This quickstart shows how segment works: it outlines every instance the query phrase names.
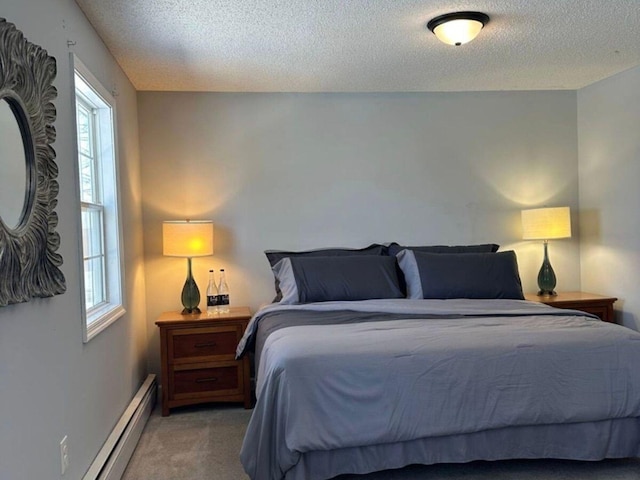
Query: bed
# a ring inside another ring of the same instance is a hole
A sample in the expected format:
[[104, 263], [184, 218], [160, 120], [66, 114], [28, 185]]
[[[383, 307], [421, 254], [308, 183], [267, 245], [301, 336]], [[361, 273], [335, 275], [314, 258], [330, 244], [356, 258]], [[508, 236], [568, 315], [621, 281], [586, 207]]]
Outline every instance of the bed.
[[[407, 265], [406, 253], [389, 261], [323, 257], [312, 262], [297, 262], [294, 257], [282, 257], [274, 270], [281, 300], [258, 311], [237, 348], [238, 356], [254, 351], [256, 367], [256, 403], [241, 450], [241, 461], [251, 480], [323, 480], [347, 473], [365, 473], [417, 464], [522, 458], [551, 458], [594, 460], [640, 456], [640, 334], [577, 311], [562, 310], [518, 298], [519, 277], [513, 277], [513, 255], [479, 254], [457, 259], [455, 253], [438, 258], [438, 286], [425, 281], [437, 271], [425, 269], [416, 250]], [[400, 264], [404, 283], [391, 273]], [[465, 278], [450, 274], [452, 270], [466, 271]], [[454, 266], [461, 261], [466, 266], [461, 270]], [[371, 261], [375, 268], [362, 267]], [[431, 298], [434, 288], [439, 298]]]

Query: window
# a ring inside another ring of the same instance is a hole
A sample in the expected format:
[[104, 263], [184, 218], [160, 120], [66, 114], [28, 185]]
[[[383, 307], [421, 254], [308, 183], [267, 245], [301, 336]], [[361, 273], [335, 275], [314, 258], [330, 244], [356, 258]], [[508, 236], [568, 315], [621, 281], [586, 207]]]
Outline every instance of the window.
[[120, 229], [120, 217], [118, 207], [118, 184], [115, 134], [115, 100], [77, 58], [73, 56], [75, 95], [78, 175], [80, 204], [81, 234], [83, 301], [83, 322], [84, 342], [88, 341], [124, 314], [122, 288], [122, 275]]

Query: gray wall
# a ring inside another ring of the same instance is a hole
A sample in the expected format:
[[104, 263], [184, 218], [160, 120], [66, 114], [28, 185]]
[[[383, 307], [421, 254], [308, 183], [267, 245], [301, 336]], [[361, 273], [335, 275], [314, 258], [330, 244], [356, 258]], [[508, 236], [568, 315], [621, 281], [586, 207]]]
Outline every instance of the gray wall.
[[[83, 475], [144, 378], [147, 370], [143, 255], [136, 93], [73, 0], [0, 0], [0, 15], [15, 23], [30, 41], [44, 47], [57, 61], [58, 73], [54, 84], [58, 91], [55, 147], [59, 169], [60, 193], [58, 197], [59, 232], [61, 236], [62, 269], [67, 279], [67, 292], [63, 295], [0, 308], [0, 478], [4, 480], [47, 480], [61, 477], [59, 443], [65, 434], [69, 438], [70, 469], [64, 478], [79, 479]], [[126, 272], [125, 289], [127, 314], [87, 344], [82, 343], [79, 278], [81, 257], [78, 238], [79, 204], [76, 194], [72, 85], [67, 39], [77, 43], [72, 48], [107, 88], [117, 87], [118, 129]]]
[[640, 331], [640, 215], [638, 211], [640, 204], [640, 67], [619, 74], [582, 89], [578, 93], [579, 173], [580, 184], [581, 272], [582, 288], [587, 291], [599, 292], [617, 297], [618, 322]]
[[[422, 94], [246, 94], [138, 92], [146, 267], [151, 369], [158, 372], [158, 334], [153, 322], [162, 311], [180, 309], [180, 291], [186, 275], [186, 260], [162, 256], [161, 221], [180, 218], [213, 219], [215, 227], [215, 257], [194, 259], [194, 274], [204, 294], [208, 268], [227, 268], [232, 303], [256, 307], [273, 299], [272, 276], [262, 252], [266, 249], [302, 249], [331, 246], [361, 247], [371, 243], [396, 241], [407, 244], [455, 244], [494, 242], [517, 252], [525, 291], [536, 291], [536, 275], [542, 261], [542, 243], [521, 241], [520, 210], [527, 207], [567, 205], [578, 211], [576, 93], [567, 91]], [[549, 250], [561, 290], [580, 289], [578, 240], [576, 227], [573, 239], [553, 242]]]

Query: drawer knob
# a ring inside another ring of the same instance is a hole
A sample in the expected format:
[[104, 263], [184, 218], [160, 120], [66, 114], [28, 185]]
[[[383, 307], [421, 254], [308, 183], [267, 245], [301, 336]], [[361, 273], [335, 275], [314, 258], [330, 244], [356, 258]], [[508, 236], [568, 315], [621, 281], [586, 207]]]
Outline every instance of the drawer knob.
[[195, 347], [198, 348], [213, 347], [217, 345], [216, 342], [210, 342], [206, 343], [201, 343], [195, 344]]
[[218, 380], [217, 377], [209, 377], [211, 378], [206, 378], [196, 379], [196, 383], [206, 383], [215, 382]]

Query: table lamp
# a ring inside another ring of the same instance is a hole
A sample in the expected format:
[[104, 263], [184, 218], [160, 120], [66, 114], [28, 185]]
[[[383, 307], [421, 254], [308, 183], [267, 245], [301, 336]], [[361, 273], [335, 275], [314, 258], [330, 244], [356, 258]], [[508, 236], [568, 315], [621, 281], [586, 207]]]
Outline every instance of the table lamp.
[[183, 220], [179, 221], [163, 221], [163, 255], [187, 258], [188, 270], [181, 297], [184, 308], [181, 314], [202, 313], [198, 307], [200, 300], [200, 293], [192, 274], [192, 257], [213, 256], [213, 226], [212, 221], [204, 220]]
[[548, 240], [552, 239], [571, 238], [570, 207], [556, 207], [554, 208], [544, 208], [524, 210], [521, 212], [522, 216], [523, 240], [543, 240], [544, 244], [544, 259], [538, 275], [539, 296], [555, 296], [556, 277], [548, 257]]

